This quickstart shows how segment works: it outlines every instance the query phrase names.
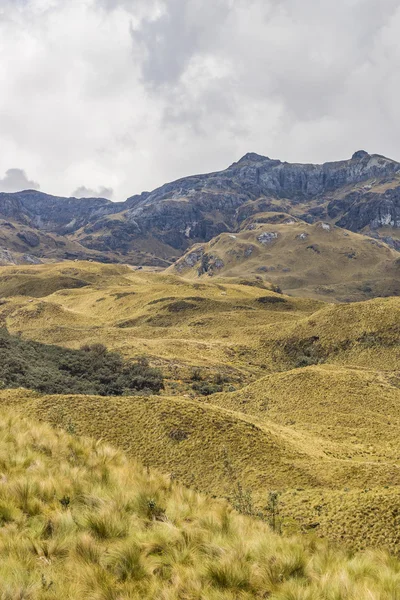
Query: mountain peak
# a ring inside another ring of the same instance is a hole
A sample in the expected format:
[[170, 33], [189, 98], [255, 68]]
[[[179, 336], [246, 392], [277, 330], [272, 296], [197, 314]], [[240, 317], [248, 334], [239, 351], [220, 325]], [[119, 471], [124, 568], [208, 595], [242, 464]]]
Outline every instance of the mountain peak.
[[238, 162], [238, 163], [245, 162], [257, 162], [261, 161], [270, 160], [269, 157], [264, 156], [253, 152], [249, 152], [244, 155]]
[[354, 153], [352, 157], [352, 160], [359, 160], [364, 158], [368, 158], [370, 157], [369, 153], [363, 150], [359, 150]]

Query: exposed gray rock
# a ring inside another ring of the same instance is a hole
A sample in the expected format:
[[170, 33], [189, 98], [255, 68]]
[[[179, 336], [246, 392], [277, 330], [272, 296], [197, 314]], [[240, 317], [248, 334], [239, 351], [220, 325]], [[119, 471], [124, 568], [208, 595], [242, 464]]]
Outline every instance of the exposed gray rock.
[[398, 188], [390, 189], [381, 194], [374, 193], [370, 193], [365, 196], [358, 194], [352, 194], [346, 197], [341, 201], [333, 202], [328, 206], [328, 210], [331, 216], [344, 212], [343, 216], [335, 223], [339, 226], [356, 232], [368, 227], [375, 229], [382, 227], [400, 228], [400, 185]]
[[[96, 198], [83, 199], [55, 197], [32, 190], [12, 194], [0, 193], [0, 217], [11, 225], [17, 223], [40, 231], [62, 235], [79, 235], [79, 244], [96, 251], [107, 260], [109, 253], [127, 255], [133, 248], [140, 249], [141, 243], [153, 239], [157, 241], [156, 252], [160, 246], [165, 253], [162, 259], [182, 254], [194, 243], [203, 243], [224, 232], [235, 232], [245, 220], [254, 214], [267, 211], [291, 213], [293, 208], [301, 202], [305, 206], [302, 218], [311, 223], [331, 218], [340, 226], [356, 232], [368, 227], [373, 230], [382, 227], [400, 228], [400, 180], [395, 178], [400, 170], [400, 164], [387, 158], [360, 150], [349, 160], [321, 164], [292, 164], [250, 153], [223, 171], [188, 177], [166, 184], [155, 190], [130, 197], [126, 202], [114, 203], [106, 199]], [[374, 184], [394, 183], [385, 193], [374, 193]], [[34, 249], [36, 241], [30, 234], [23, 240]], [[346, 186], [353, 186], [350, 193], [336, 194], [338, 190], [347, 190]], [[296, 218], [283, 216], [284, 222], [289, 223]]]
[[212, 254], [203, 254], [201, 261], [201, 265], [198, 270], [198, 274], [201, 275], [205, 273], [212, 275], [215, 270], [219, 270], [225, 266], [224, 261], [219, 257]]
[[188, 268], [192, 268], [202, 259], [204, 252], [204, 247], [199, 247], [187, 254], [180, 260], [176, 263], [175, 268], [180, 272]]
[[40, 244], [40, 240], [39, 236], [34, 233], [34, 232], [27, 230], [17, 233], [17, 236], [24, 242], [28, 245], [32, 247], [36, 247]]
[[41, 264], [42, 262], [40, 259], [31, 255], [27, 254], [20, 255], [12, 252], [6, 248], [0, 246], [0, 265], [9, 265], [32, 264]]
[[262, 234], [257, 237], [257, 239], [260, 243], [264, 244], [268, 244], [272, 242], [276, 239], [278, 238], [278, 233], [274, 232], [263, 232]]

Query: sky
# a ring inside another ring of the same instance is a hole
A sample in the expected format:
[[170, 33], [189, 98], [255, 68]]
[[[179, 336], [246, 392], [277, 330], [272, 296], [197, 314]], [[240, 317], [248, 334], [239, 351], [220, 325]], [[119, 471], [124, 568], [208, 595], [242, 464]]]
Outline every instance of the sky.
[[249, 151], [291, 162], [321, 162], [350, 158], [354, 151], [362, 149], [400, 160], [400, 0], [158, 0], [0, 0], [0, 191], [10, 192], [30, 188], [61, 196], [102, 196], [117, 201], [187, 175], [224, 169]]

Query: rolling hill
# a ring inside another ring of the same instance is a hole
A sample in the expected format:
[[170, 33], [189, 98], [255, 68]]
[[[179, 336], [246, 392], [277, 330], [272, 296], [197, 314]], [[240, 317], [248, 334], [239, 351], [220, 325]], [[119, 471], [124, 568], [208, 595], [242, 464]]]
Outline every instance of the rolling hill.
[[387, 548], [396, 555], [400, 549], [400, 533], [395, 524], [400, 510], [399, 433], [400, 422], [398, 381], [379, 372], [329, 367], [309, 367], [304, 369], [269, 376], [235, 393], [214, 394], [205, 400], [165, 396], [110, 398], [95, 396], [48, 396], [22, 390], [5, 390], [0, 393], [0, 403], [16, 413], [49, 422], [68, 431], [104, 440], [117, 446], [149, 467], [156, 468], [192, 488], [228, 498], [233, 505], [244, 508], [254, 516], [265, 513], [271, 491], [279, 492], [279, 522], [283, 534], [310, 533], [358, 549], [373, 547]]
[[266, 281], [238, 277], [187, 279], [172, 273], [160, 273], [82, 261], [0, 268], [0, 323], [23, 342], [29, 340], [77, 349], [86, 344], [102, 344], [129, 359], [146, 356], [151, 365], [162, 369], [166, 386], [161, 395], [112, 398], [89, 395], [43, 395], [25, 390], [1, 390], [0, 400], [6, 409], [112, 443], [130, 455], [196, 489], [228, 500], [254, 515], [265, 512], [270, 492], [279, 492], [279, 517], [283, 533], [310, 533], [358, 549], [374, 546], [400, 552], [400, 530], [396, 524], [400, 511], [399, 430], [400, 298], [392, 297], [342, 304], [289, 296], [274, 292]]
[[289, 295], [312, 297], [333, 301], [354, 301], [380, 296], [400, 295], [400, 253], [383, 243], [369, 237], [347, 231], [324, 222], [310, 224], [286, 214], [269, 212], [256, 215], [245, 222], [237, 233], [223, 233], [206, 244], [195, 245], [168, 270], [189, 278], [203, 280], [210, 277], [237, 278], [252, 278], [273, 283]]
[[111, 447], [94, 440], [78, 438], [37, 422], [16, 416], [11, 418], [2, 411], [0, 418], [1, 491], [0, 510], [0, 593], [5, 598], [28, 598], [32, 600], [63, 600], [79, 598], [118, 600], [198, 598], [235, 600], [305, 598], [331, 598], [396, 600], [399, 587], [399, 562], [383, 552], [353, 553], [302, 537], [285, 539], [260, 520], [239, 515], [226, 503], [186, 489], [168, 477], [142, 467]]

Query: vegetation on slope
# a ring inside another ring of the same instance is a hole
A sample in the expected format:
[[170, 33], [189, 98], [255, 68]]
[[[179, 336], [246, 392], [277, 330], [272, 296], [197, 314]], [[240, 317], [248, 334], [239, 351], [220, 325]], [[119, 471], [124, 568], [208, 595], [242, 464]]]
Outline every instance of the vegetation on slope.
[[[331, 304], [274, 293], [257, 280], [208, 278], [194, 281], [171, 275], [82, 262], [0, 269], [0, 322], [19, 337], [79, 350], [82, 344], [102, 344], [130, 359], [145, 355], [167, 375], [162, 397], [41, 396], [19, 391], [2, 391], [1, 402], [12, 409], [115, 444], [130, 454], [196, 488], [215, 495], [229, 497], [236, 506], [240, 483], [244, 500], [251, 494], [254, 511], [264, 511], [270, 489], [278, 491], [283, 531], [309, 531], [355, 548], [376, 546], [400, 553], [399, 434], [398, 366], [400, 359], [399, 327], [400, 298], [383, 298], [352, 304]], [[205, 391], [216, 391], [223, 387], [224, 395], [199, 396]], [[86, 283], [76, 287], [75, 279]]]
[[97, 442], [72, 437], [43, 425], [2, 415], [0, 419], [0, 459], [1, 471], [0, 502], [0, 592], [3, 599], [50, 600], [74, 600], [81, 597], [90, 600], [176, 600], [186, 598], [196, 600], [247, 600], [267, 597], [271, 600], [303, 599], [380, 600], [398, 600], [400, 585], [400, 563], [383, 553], [350, 555], [319, 542], [309, 542], [303, 539], [284, 539], [273, 533], [266, 524], [238, 515], [225, 502], [212, 500], [130, 462], [116, 450]]
[[145, 359], [133, 363], [124, 361], [119, 354], [110, 352], [102, 345], [83, 346], [80, 350], [73, 350], [21, 339], [17, 336], [11, 336], [5, 328], [0, 328], [0, 388], [15, 388], [22, 387], [52, 394], [64, 394], [69, 393], [80, 394], [121, 395], [138, 391], [159, 392], [163, 385], [162, 371], [150, 367]]
[[[240, 384], [254, 376], [264, 374], [264, 363], [274, 365], [273, 359], [258, 354], [261, 332], [269, 325], [282, 329], [281, 325], [288, 324], [310, 315], [323, 305], [319, 302], [302, 299], [288, 299], [278, 304], [260, 302], [259, 298], [281, 298], [281, 295], [254, 286], [188, 282], [176, 276], [138, 271], [119, 266], [112, 267], [93, 263], [63, 263], [26, 268], [1, 268], [0, 273], [0, 322], [12, 333], [18, 333], [23, 337], [49, 344], [57, 344], [77, 349], [83, 344], [101, 343], [111, 350], [119, 352], [126, 358], [134, 358], [145, 355], [165, 372], [167, 387], [171, 393], [192, 393], [192, 376], [194, 369], [201, 368], [203, 382], [213, 383], [216, 376], [221, 374], [229, 379], [227, 386]], [[66, 278], [85, 282], [85, 286], [69, 286]]]
[[244, 223], [241, 230], [234, 234], [222, 233], [206, 244], [196, 245], [167, 270], [195, 280], [224, 277], [227, 282], [229, 278], [252, 277], [265, 283], [278, 285], [286, 293], [296, 296], [314, 297], [330, 301], [356, 301], [381, 296], [400, 295], [400, 253], [383, 243], [366, 236], [346, 231], [331, 224], [319, 222], [312, 225], [286, 214], [276, 213], [265, 213], [255, 216]]
[[[282, 403], [282, 416], [271, 398], [271, 418], [265, 408], [263, 415], [258, 417], [231, 409], [229, 402], [236, 394], [215, 395], [202, 402], [167, 396], [108, 398], [92, 396], [44, 396], [23, 390], [4, 390], [0, 395], [0, 403], [15, 413], [46, 421], [78, 434], [102, 439], [124, 450], [132, 457], [161, 470], [184, 484], [220, 497], [226, 497], [236, 506], [247, 505], [246, 511], [254, 514], [265, 513], [271, 489], [279, 492], [279, 508], [284, 533], [311, 531], [317, 535], [342, 543], [353, 549], [373, 547], [389, 548], [395, 554], [400, 554], [400, 528], [397, 521], [400, 510], [400, 473], [398, 468], [400, 420], [399, 411], [399, 390], [389, 389], [381, 404], [381, 414], [368, 406], [380, 391], [379, 381], [370, 374], [364, 380], [342, 374], [335, 397], [334, 389], [330, 400], [321, 388], [321, 396], [315, 391], [309, 402], [305, 396], [296, 411], [296, 394], [293, 388], [286, 387], [283, 375], [276, 375], [277, 396], [293, 392], [293, 397]], [[352, 391], [342, 412], [338, 409], [342, 392], [347, 387]], [[250, 386], [236, 393], [245, 400], [249, 388], [248, 414], [253, 403]], [[360, 409], [361, 399], [371, 386], [366, 411]], [[302, 374], [315, 368], [296, 371], [300, 386]], [[323, 378], [322, 374], [309, 383], [309, 389]], [[260, 403], [268, 394], [267, 389], [260, 393]], [[219, 397], [221, 406], [212, 406], [209, 401], [218, 402]], [[307, 412], [312, 415], [307, 425]], [[384, 414], [386, 398], [388, 413]]]

